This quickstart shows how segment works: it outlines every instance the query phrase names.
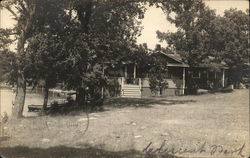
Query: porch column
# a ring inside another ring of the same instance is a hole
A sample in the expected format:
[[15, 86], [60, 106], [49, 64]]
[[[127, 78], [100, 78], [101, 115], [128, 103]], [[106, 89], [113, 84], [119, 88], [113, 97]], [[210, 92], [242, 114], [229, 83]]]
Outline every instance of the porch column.
[[183, 86], [182, 93], [184, 96], [185, 88], [185, 67], [183, 67]]
[[123, 95], [123, 91], [124, 79], [125, 78], [121, 77], [121, 97]]
[[222, 72], [222, 87], [225, 87], [225, 69], [223, 69]]
[[136, 78], [136, 64], [134, 64], [134, 78]]
[[[104, 89], [102, 85], [101, 92], [101, 97], [103, 100], [104, 96]], [[104, 76], [104, 64], [102, 64], [102, 73]]]
[[206, 70], [207, 76], [207, 85], [209, 82], [209, 74], [208, 70]]
[[125, 73], [124, 71], [125, 75], [125, 78], [127, 78], [127, 64], [125, 64]]

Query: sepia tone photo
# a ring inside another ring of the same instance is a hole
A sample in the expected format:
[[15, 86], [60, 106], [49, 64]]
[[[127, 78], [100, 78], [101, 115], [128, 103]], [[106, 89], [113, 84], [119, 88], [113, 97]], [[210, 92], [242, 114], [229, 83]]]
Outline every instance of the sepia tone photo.
[[245, 0], [0, 0], [0, 157], [7, 158], [187, 158], [250, 158], [250, 118], [249, 89], [250, 84], [249, 41], [249, 1]]

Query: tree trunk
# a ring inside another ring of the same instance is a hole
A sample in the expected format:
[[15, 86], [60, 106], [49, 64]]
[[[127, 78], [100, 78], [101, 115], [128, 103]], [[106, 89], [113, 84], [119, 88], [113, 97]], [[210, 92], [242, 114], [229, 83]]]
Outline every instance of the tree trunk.
[[85, 92], [84, 88], [81, 87], [77, 89], [76, 92], [76, 102], [78, 106], [83, 106], [85, 101]]
[[18, 63], [17, 82], [17, 88], [16, 93], [14, 106], [12, 114], [13, 118], [19, 118], [23, 116], [23, 114], [22, 116], [25, 101], [26, 89], [26, 83], [25, 78], [21, 69], [21, 63], [20, 65], [22, 58], [23, 53], [24, 55], [24, 44], [26, 40], [24, 32], [23, 31], [20, 35], [18, 42], [17, 48], [18, 56]]
[[41, 112], [41, 113], [43, 116], [46, 112], [47, 105], [49, 96], [49, 90], [48, 86], [45, 86], [44, 93], [44, 99], [43, 106]]
[[25, 102], [26, 90], [26, 82], [22, 75], [20, 74], [18, 74], [17, 85], [16, 95], [15, 98], [14, 105], [12, 113], [12, 117], [15, 118], [19, 118], [23, 116], [24, 115], [22, 115]]
[[84, 31], [84, 32], [88, 34], [89, 32], [89, 24], [92, 13], [92, 7], [93, 5], [91, 1], [90, 2], [86, 2], [82, 3], [77, 7], [76, 12], [77, 10], [78, 19], [81, 23], [82, 27]]
[[[13, 118], [18, 118], [22, 117], [22, 114], [24, 106], [25, 101], [26, 89], [26, 82], [25, 77], [22, 71], [22, 67], [21, 62], [23, 60], [23, 56], [25, 53], [24, 49], [25, 47], [26, 40], [28, 39], [28, 33], [30, 33], [33, 27], [35, 17], [36, 9], [36, 4], [31, 3], [29, 7], [27, 7], [29, 15], [26, 15], [23, 13], [20, 14], [23, 15], [26, 20], [23, 24], [23, 20], [19, 21], [18, 19], [18, 25], [20, 28], [20, 32], [21, 32], [18, 39], [17, 48], [17, 54], [18, 58], [17, 61], [18, 71], [17, 84], [17, 88], [14, 106], [12, 114]], [[31, 36], [30, 34], [29, 37]]]

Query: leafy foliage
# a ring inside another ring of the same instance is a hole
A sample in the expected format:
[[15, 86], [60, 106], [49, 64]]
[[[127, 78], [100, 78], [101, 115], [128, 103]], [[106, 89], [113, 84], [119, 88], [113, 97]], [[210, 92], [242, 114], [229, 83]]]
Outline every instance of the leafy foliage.
[[[214, 26], [212, 22], [217, 17], [214, 11], [205, 6], [204, 2], [200, 1], [192, 0], [187, 1], [178, 1], [168, 6], [164, 9], [167, 11], [167, 19], [171, 22], [175, 24], [178, 29], [177, 32], [171, 33], [157, 32], [158, 38], [163, 41], [164, 40], [168, 43], [169, 47], [175, 50], [181, 55], [185, 62], [192, 66], [202, 66], [203, 63], [209, 63], [204, 61], [209, 58], [207, 56], [216, 56], [216, 52], [211, 51], [211, 47], [213, 47], [214, 43], [211, 34], [213, 30]], [[171, 14], [173, 12], [175, 16]]]
[[[103, 75], [104, 63], [107, 62], [118, 62], [131, 60], [128, 57], [137, 50], [137, 46], [134, 44], [137, 36], [140, 31], [139, 20], [145, 11], [145, 7], [138, 2], [128, 1], [115, 2], [111, 1], [75, 1], [71, 1], [70, 7], [76, 14], [76, 16], [72, 18], [65, 41], [63, 49], [67, 52], [65, 63], [66, 70], [68, 70], [64, 78], [64, 80], [68, 88], [76, 89], [78, 98], [85, 98], [86, 93], [90, 93], [91, 97], [101, 93], [101, 87], [105, 87], [108, 83]], [[91, 91], [84, 91], [87, 87], [91, 89]]]
[[150, 88], [152, 92], [154, 92], [156, 95], [159, 91], [161, 93], [162, 91], [168, 87], [168, 82], [166, 80], [168, 71], [167, 64], [166, 60], [160, 56], [163, 54], [155, 53], [150, 56], [151, 58], [149, 73]]
[[13, 41], [10, 37], [11, 32], [12, 34], [12, 30], [8, 29], [4, 29], [0, 28], [0, 82], [7, 81], [12, 83], [14, 75], [13, 71], [17, 70], [14, 68], [16, 60], [16, 55], [8, 49], [8, 47]]
[[225, 11], [224, 16], [216, 16], [215, 11], [206, 7], [203, 1], [189, 0], [187, 1], [177, 1], [163, 5], [163, 9], [166, 13], [169, 21], [175, 24], [178, 29], [177, 32], [171, 33], [170, 32], [166, 33], [158, 31], [157, 35], [160, 40], [168, 43], [169, 48], [173, 49], [182, 56], [185, 62], [192, 66], [200, 66], [209, 68], [214, 71], [220, 71], [222, 67], [229, 66], [231, 71], [230, 77], [232, 75], [231, 82], [234, 83], [239, 82], [243, 76], [247, 74], [246, 65], [248, 58], [247, 52], [249, 51], [248, 39], [249, 35], [249, 17], [248, 12], [245, 12], [232, 9]]
[[0, 51], [0, 82], [10, 82], [8, 83], [13, 84], [13, 81], [15, 81], [15, 76], [13, 76], [17, 73], [15, 73], [16, 69], [16, 64], [15, 66], [16, 58], [16, 57], [14, 53], [10, 51], [6, 50], [2, 51]]
[[59, 74], [62, 70], [61, 63], [62, 65], [63, 59], [60, 53], [60, 49], [62, 46], [62, 41], [57, 37], [50, 34], [38, 34], [29, 39], [29, 46], [28, 44], [26, 55], [24, 61], [25, 59], [26, 64], [24, 68], [24, 71], [26, 78], [30, 79], [34, 82], [32, 83], [36, 83], [40, 80], [44, 80], [49, 88], [53, 88], [56, 84], [58, 81]]
[[217, 33], [216, 41], [220, 44], [220, 48], [216, 50], [220, 51], [221, 55], [221, 56], [227, 64], [231, 69], [231, 75], [229, 75], [233, 78], [230, 78], [231, 82], [235, 84], [237, 87], [239, 82], [242, 82], [242, 78], [245, 76], [246, 78], [249, 74], [249, 69], [248, 71], [249, 65], [248, 66], [249, 54], [249, 42], [248, 44], [249, 38], [249, 12], [247, 11], [245, 12], [234, 9], [230, 9], [230, 10], [225, 11], [224, 16], [220, 18], [216, 24], [215, 30]]
[[[56, 69], [50, 69], [45, 66], [51, 66], [50, 62], [57, 61], [55, 59], [49, 60], [54, 57], [54, 56], [49, 53], [48, 49], [53, 48], [52, 44], [55, 44], [56, 40], [51, 38], [64, 32], [65, 22], [62, 26], [62, 21], [65, 21], [66, 15], [64, 11], [64, 3], [59, 3], [63, 1], [57, 0], [48, 0], [42, 1], [32, 0], [11, 0], [9, 1], [5, 1], [2, 5], [3, 7], [11, 12], [17, 22], [14, 31], [17, 41], [16, 68], [14, 76], [16, 77], [17, 91], [13, 113], [12, 113], [14, 117], [21, 117], [23, 109], [25, 99], [26, 89], [26, 82], [36, 83], [40, 79], [38, 78], [48, 80], [49, 77], [51, 81], [45, 81], [46, 87], [50, 87], [56, 82], [55, 78], [55, 74], [50, 72]], [[51, 44], [45, 43], [50, 42], [53, 40]], [[48, 92], [48, 88], [47, 88], [46, 92]], [[53, 49], [50, 50], [54, 51]]]

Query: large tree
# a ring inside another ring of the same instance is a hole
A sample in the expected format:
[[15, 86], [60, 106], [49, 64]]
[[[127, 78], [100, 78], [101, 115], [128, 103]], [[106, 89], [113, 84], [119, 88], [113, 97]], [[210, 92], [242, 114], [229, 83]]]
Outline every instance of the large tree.
[[3, 7], [11, 12], [17, 22], [16, 26], [14, 28], [17, 40], [17, 68], [18, 66], [17, 72], [17, 76], [16, 80], [17, 86], [16, 95], [15, 99], [14, 106], [12, 113], [13, 118], [23, 117], [22, 116], [22, 114], [25, 100], [26, 90], [26, 79], [24, 75], [23, 70], [22, 68], [25, 64], [22, 59], [25, 53], [25, 44], [27, 43], [27, 39], [32, 36], [33, 29], [36, 22], [36, 17], [35, 19], [38, 3], [34, 0], [12, 0], [8, 1], [5, 1], [1, 3]]
[[59, 81], [61, 76], [68, 70], [63, 68], [63, 64], [65, 60], [65, 53], [63, 49], [63, 41], [66, 36], [65, 31], [69, 26], [70, 18], [66, 11], [67, 5], [59, 3], [63, 1], [51, 0], [44, 0], [39, 6], [36, 18], [38, 22], [31, 38], [28, 39], [26, 52], [23, 58], [26, 62], [24, 69], [25, 76], [35, 85], [37, 84], [39, 80], [44, 80], [44, 100], [43, 104], [42, 113], [44, 113], [47, 106], [48, 101], [49, 89], [54, 88]]
[[214, 33], [215, 34], [214, 41], [217, 47], [213, 49], [220, 53], [220, 57], [225, 61], [230, 68], [230, 82], [234, 84], [237, 88], [240, 82], [244, 82], [242, 77], [249, 77], [249, 64], [248, 66], [249, 58], [249, 10], [243, 11], [237, 10], [235, 9], [225, 10], [223, 18], [221, 17], [215, 22]]
[[168, 32], [168, 33], [157, 31], [158, 38], [162, 41], [166, 41], [169, 47], [179, 53], [183, 58], [185, 62], [192, 66], [198, 66], [204, 64], [204, 63], [208, 56], [212, 56], [216, 54], [211, 51], [211, 49], [213, 46], [213, 42], [211, 39], [211, 32], [213, 31], [214, 25], [212, 22], [216, 19], [216, 15], [214, 11], [205, 6], [204, 2], [200, 0], [189, 0], [185, 1], [176, 1], [168, 5], [163, 7], [163, 9], [167, 14], [167, 19], [177, 27], [177, 32]]
[[244, 75], [243, 70], [247, 62], [248, 40], [249, 30], [248, 32], [249, 24], [249, 15], [245, 12], [231, 9], [225, 12], [224, 16], [216, 16], [215, 11], [208, 8], [203, 1], [188, 0], [186, 1], [177, 1], [164, 5], [163, 8], [167, 15], [167, 19], [177, 27], [177, 32], [167, 32], [167, 33], [158, 31], [157, 34], [158, 38], [162, 41], [166, 41], [169, 47], [181, 55], [185, 62], [192, 66], [201, 66], [209, 68], [215, 71], [220, 71], [225, 62], [232, 71], [231, 80], [234, 84], [242, 79], [240, 78]]
[[67, 66], [70, 70], [65, 77], [65, 83], [67, 83], [69, 87], [75, 89], [77, 92], [77, 98], [78, 104], [82, 105], [85, 97], [85, 88], [87, 87], [92, 90], [90, 92], [91, 97], [98, 96], [102, 88], [105, 84], [105, 79], [103, 75], [101, 75], [103, 70], [103, 63], [113, 61], [120, 62], [130, 55], [128, 54], [134, 51], [136, 38], [140, 31], [139, 20], [144, 15], [145, 7], [138, 1], [134, 1], [128, 0], [119, 2], [107, 1], [80, 1], [76, 0], [71, 3], [72, 10], [76, 12], [76, 17], [72, 21], [73, 27], [69, 30], [68, 37], [65, 44], [65, 49], [68, 53]]
[[26, 66], [24, 68], [25, 75], [29, 80], [32, 84], [33, 86], [37, 86], [37, 83], [42, 80], [44, 84], [43, 83], [44, 91], [44, 98], [43, 107], [41, 112], [43, 112], [40, 114], [44, 114], [47, 107], [48, 100], [49, 96], [49, 90], [50, 88], [54, 88], [58, 82], [60, 77], [61, 76], [63, 71], [61, 66], [63, 61], [64, 61], [63, 57], [61, 55], [62, 41], [57, 37], [52, 34], [47, 32], [47, 34], [43, 34], [41, 33], [36, 35], [29, 39], [27, 50], [26, 54], [25, 55]]
[[[64, 26], [61, 22], [64, 18], [64, 11], [62, 5], [62, 1], [48, 0], [43, 1], [35, 0], [13, 0], [9, 1], [5, 1], [2, 4], [3, 7], [11, 12], [15, 19], [17, 23], [14, 28], [14, 34], [16, 35], [17, 43], [16, 66], [17, 64], [16, 79], [17, 89], [16, 94], [13, 111], [12, 112], [13, 118], [22, 117], [22, 114], [25, 100], [26, 90], [26, 84], [28, 80], [33, 80], [37, 78], [48, 79], [44, 76], [50, 76], [46, 74], [43, 76], [39, 75], [45, 69], [32, 72], [30, 68], [33, 63], [31, 62], [29, 54], [27, 54], [27, 47], [31, 53], [32, 51], [31, 47], [29, 45], [33, 44], [34, 38], [39, 37], [42, 37], [38, 35], [45, 34], [43, 35], [49, 34], [55, 36], [64, 32]], [[42, 49], [41, 47], [46, 47], [45, 45], [37, 46], [38, 50], [43, 51], [49, 47]], [[38, 53], [34, 51], [33, 48], [33, 53]], [[39, 54], [33, 54], [34, 56]], [[44, 104], [46, 104], [46, 98]]]
[[[30, 74], [30, 65], [37, 65], [32, 68], [38, 68], [38, 62], [34, 60], [32, 61], [32, 52], [37, 54], [33, 56], [39, 57], [44, 55], [43, 51], [45, 51], [45, 56], [49, 58], [53, 51], [46, 54], [46, 51], [53, 46], [46, 41], [63, 41], [60, 51], [60, 57], [64, 57], [65, 61], [60, 66], [65, 69], [65, 76], [61, 77], [69, 88], [77, 89], [78, 98], [83, 101], [84, 95], [84, 87], [91, 86], [101, 87], [100, 84], [103, 84], [103, 78], [100, 74], [103, 68], [100, 64], [104, 61], [115, 58], [122, 61], [129, 53], [134, 51], [136, 37], [140, 31], [139, 23], [138, 19], [142, 18], [145, 10], [144, 4], [149, 1], [151, 5], [156, 2], [153, 0], [128, 0], [116, 2], [110, 1], [82, 1], [78, 0], [64, 1], [58, 1], [48, 0], [44, 1], [34, 0], [12, 0], [5, 3], [3, 6], [12, 13], [17, 22], [15, 29], [16, 36], [18, 40], [17, 49], [17, 90], [13, 115], [15, 117], [21, 117], [25, 100], [26, 86], [26, 80], [40, 78], [44, 79], [56, 77], [48, 74], [38, 72], [36, 76]], [[60, 22], [66, 14], [71, 19], [65, 23]], [[43, 72], [47, 69], [52, 71], [55, 70], [45, 68], [40, 65], [39, 68]], [[95, 76], [99, 76], [98, 84], [92, 84], [96, 82]], [[44, 107], [46, 106], [47, 98], [45, 93]], [[37, 47], [37, 52], [32, 48]], [[46, 40], [40, 43], [41, 39]], [[30, 54], [27, 54], [28, 47]], [[43, 61], [39, 64], [47, 63]]]

